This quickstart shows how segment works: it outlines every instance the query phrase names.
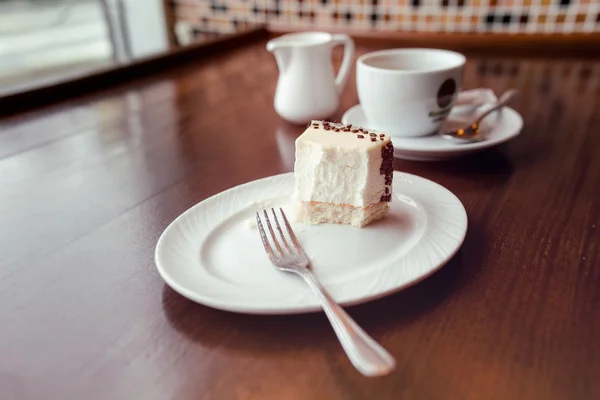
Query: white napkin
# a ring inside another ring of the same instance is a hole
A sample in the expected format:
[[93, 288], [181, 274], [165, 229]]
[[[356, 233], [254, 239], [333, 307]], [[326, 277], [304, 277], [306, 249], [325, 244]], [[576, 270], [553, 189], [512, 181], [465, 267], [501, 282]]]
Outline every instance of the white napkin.
[[[461, 128], [477, 119], [477, 117], [497, 103], [497, 97], [491, 89], [485, 88], [478, 88], [459, 92], [456, 102], [442, 128], [442, 130], [449, 130]], [[496, 122], [501, 113], [499, 111], [495, 117], [486, 118], [483, 122], [481, 126], [487, 129]]]
[[497, 102], [497, 97], [491, 89], [483, 88], [479, 88], [475, 89], [467, 90], [459, 92], [454, 106], [452, 112], [462, 113], [483, 112], [483, 111]]

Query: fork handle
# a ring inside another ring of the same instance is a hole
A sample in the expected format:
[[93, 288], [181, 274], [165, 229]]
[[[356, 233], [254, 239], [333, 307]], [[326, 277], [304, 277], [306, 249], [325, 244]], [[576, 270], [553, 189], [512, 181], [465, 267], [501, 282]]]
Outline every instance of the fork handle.
[[296, 271], [309, 285], [318, 297], [327, 316], [341, 344], [350, 360], [357, 370], [366, 376], [379, 376], [387, 374], [395, 368], [395, 361], [393, 357], [361, 328], [357, 324], [333, 299], [322, 286], [318, 281], [315, 275], [308, 269], [303, 268]]

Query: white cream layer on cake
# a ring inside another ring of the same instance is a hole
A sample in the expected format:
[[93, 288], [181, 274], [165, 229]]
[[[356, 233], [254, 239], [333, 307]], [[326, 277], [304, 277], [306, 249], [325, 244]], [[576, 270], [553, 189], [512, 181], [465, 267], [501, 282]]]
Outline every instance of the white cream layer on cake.
[[295, 180], [295, 192], [294, 197], [298, 204], [298, 219], [306, 224], [327, 223], [341, 223], [361, 227], [384, 216], [388, 211], [391, 198], [393, 171], [392, 167], [393, 155], [393, 147], [389, 135], [353, 126], [319, 121], [312, 121], [305, 131], [296, 141]]

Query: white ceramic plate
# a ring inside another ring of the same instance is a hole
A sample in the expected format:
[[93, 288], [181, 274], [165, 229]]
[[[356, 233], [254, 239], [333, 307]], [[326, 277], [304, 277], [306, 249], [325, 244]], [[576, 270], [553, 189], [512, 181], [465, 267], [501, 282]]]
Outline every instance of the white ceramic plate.
[[[394, 155], [398, 158], [423, 161], [432, 161], [456, 158], [492, 147], [511, 140], [521, 132], [523, 121], [520, 115], [513, 109], [505, 106], [501, 111], [485, 119], [481, 127], [487, 137], [486, 141], [466, 144], [458, 144], [436, 135], [414, 138], [395, 136], [393, 132], [386, 132], [391, 135], [395, 150]], [[448, 117], [442, 129], [445, 130], [463, 127], [473, 121], [476, 114], [460, 112], [453, 110]], [[369, 129], [369, 124], [359, 104], [346, 111], [342, 118], [343, 123], [356, 125]]]
[[[212, 307], [230, 311], [259, 314], [287, 314], [319, 311], [321, 306], [306, 284], [297, 277], [276, 270], [267, 258], [255, 224], [255, 210], [280, 206], [290, 214], [289, 203], [294, 184], [293, 172], [250, 182], [225, 191], [195, 205], [172, 222], [162, 234], [156, 247], [155, 258], [159, 273], [168, 285], [182, 295], [196, 302]], [[294, 230], [312, 262], [315, 273], [336, 300], [345, 305], [362, 303], [402, 289], [425, 278], [443, 266], [457, 251], [463, 242], [467, 228], [467, 218], [465, 210], [458, 198], [445, 188], [429, 180], [413, 175], [395, 172], [393, 181], [394, 195], [390, 212], [386, 218], [361, 229], [343, 225], [327, 225], [307, 226], [293, 223]]]

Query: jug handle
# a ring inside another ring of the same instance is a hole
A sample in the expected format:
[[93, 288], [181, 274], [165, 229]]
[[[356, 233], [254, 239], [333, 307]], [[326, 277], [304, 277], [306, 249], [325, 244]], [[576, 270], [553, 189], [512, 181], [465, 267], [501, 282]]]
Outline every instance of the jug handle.
[[353, 40], [349, 36], [345, 34], [333, 34], [332, 37], [332, 46], [344, 45], [344, 53], [341, 65], [335, 80], [335, 84], [338, 94], [342, 91], [346, 83], [350, 73], [351, 65], [354, 55], [355, 48]]

